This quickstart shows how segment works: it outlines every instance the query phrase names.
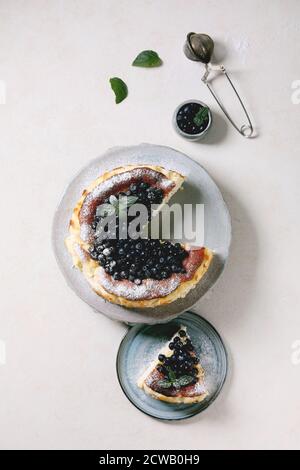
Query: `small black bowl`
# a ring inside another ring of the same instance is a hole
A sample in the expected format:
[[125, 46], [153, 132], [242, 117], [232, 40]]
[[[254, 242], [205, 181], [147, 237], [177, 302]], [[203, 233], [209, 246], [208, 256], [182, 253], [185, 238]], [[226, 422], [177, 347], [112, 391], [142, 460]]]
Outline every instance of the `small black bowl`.
[[[198, 100], [187, 100], [179, 105], [176, 109], [173, 116], [173, 125], [177, 133], [182, 136], [190, 140], [197, 140], [202, 139], [209, 129], [211, 125], [212, 121], [212, 115], [210, 110], [208, 106], [204, 103]], [[201, 124], [197, 124], [197, 116], [204, 109], [207, 109], [207, 114], [204, 118]]]

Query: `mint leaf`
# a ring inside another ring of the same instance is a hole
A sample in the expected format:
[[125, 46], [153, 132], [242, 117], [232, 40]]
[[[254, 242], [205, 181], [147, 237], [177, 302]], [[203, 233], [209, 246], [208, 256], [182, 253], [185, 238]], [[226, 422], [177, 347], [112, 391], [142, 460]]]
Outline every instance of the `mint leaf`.
[[191, 376], [182, 376], [178, 378], [175, 378], [177, 379], [171, 381], [173, 386], [178, 389], [185, 386], [189, 385], [193, 380], [193, 377]]
[[135, 59], [132, 64], [133, 66], [144, 67], [157, 67], [161, 65], [162, 65], [162, 61], [159, 56], [155, 51], [149, 50], [145, 50], [138, 54], [138, 55]]
[[168, 388], [172, 387], [172, 382], [169, 381], [165, 379], [164, 379], [157, 381], [157, 384], [159, 387], [167, 389]]
[[134, 196], [120, 196], [118, 202], [118, 206], [117, 204], [116, 208], [120, 217], [122, 217], [126, 214], [127, 208], [128, 208], [135, 203], [138, 199], [138, 197]]
[[199, 127], [203, 124], [209, 113], [209, 109], [206, 107], [202, 107], [197, 113], [194, 118], [193, 120], [194, 124], [195, 124]]
[[120, 196], [119, 199], [119, 211], [121, 207], [125, 209], [133, 205], [138, 199], [138, 197], [134, 196]]
[[127, 96], [128, 94], [128, 90], [127, 86], [124, 81], [117, 77], [114, 77], [110, 79], [110, 83], [111, 87], [115, 94], [115, 102], [118, 104], [124, 100]]
[[193, 377], [192, 376], [184, 375], [186, 376], [182, 376], [177, 379], [177, 381], [181, 387], [188, 385], [193, 381]]
[[181, 387], [180, 383], [178, 379], [174, 380], [176, 381], [172, 381], [174, 382], [172, 383], [175, 388], [179, 389]]
[[166, 368], [168, 372], [168, 377], [171, 382], [174, 382], [176, 379], [176, 375], [173, 370], [169, 367], [166, 367]]
[[126, 212], [127, 209], [135, 203], [138, 199], [138, 197], [134, 196], [119, 196], [119, 199], [117, 209], [119, 214], [123, 213], [121, 212]]
[[110, 204], [109, 204], [105, 203], [107, 204], [102, 204], [96, 208], [96, 215], [99, 217], [104, 217], [109, 216], [115, 213], [115, 208]]
[[110, 204], [116, 208], [117, 208], [119, 203], [117, 197], [113, 195], [112, 194], [109, 198], [109, 200]]
[[99, 217], [104, 217], [111, 216], [114, 214], [121, 216], [125, 215], [127, 209], [135, 203], [139, 198], [135, 196], [120, 196], [118, 198], [112, 194], [109, 198], [109, 203], [105, 203], [98, 206], [96, 210], [96, 215]]

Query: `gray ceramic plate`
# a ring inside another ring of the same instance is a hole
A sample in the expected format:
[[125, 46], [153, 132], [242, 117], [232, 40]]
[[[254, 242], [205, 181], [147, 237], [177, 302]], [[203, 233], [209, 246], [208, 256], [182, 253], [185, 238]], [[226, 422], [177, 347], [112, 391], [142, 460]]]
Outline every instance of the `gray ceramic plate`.
[[[231, 226], [229, 212], [218, 188], [206, 171], [197, 163], [185, 155], [173, 149], [167, 147], [145, 144], [139, 146], [114, 148], [92, 161], [75, 176], [67, 188], [55, 213], [53, 224], [52, 236], [53, 246], [57, 261], [69, 285], [79, 297], [96, 310], [114, 319], [131, 323], [146, 323], [151, 324], [168, 321], [190, 308], [201, 298], [216, 281], [222, 272], [228, 255], [231, 238]], [[181, 204], [200, 203], [204, 204], [205, 220], [205, 245], [215, 251], [213, 262], [208, 272], [201, 282], [186, 297], [166, 306], [150, 309], [127, 309], [105, 301], [92, 290], [79, 270], [73, 268], [71, 258], [64, 245], [64, 240], [68, 232], [68, 226], [72, 211], [83, 191], [93, 180], [105, 171], [132, 163], [160, 165], [166, 168], [176, 170], [186, 176], [184, 191], [179, 191], [172, 200]]]
[[[227, 354], [221, 338], [212, 325], [201, 317], [191, 312], [186, 312], [175, 320], [163, 325], [136, 325], [129, 330], [120, 345], [117, 357], [117, 371], [119, 382], [126, 396], [138, 409], [146, 414], [159, 419], [170, 420], [179, 420], [194, 416], [208, 407], [216, 398], [222, 389], [227, 373]], [[210, 394], [203, 402], [190, 405], [182, 404], [178, 405], [165, 403], [154, 399], [144, 393], [136, 384], [139, 377], [156, 357], [158, 352], [165, 343], [169, 341], [172, 336], [181, 325], [185, 325], [190, 336], [205, 372], [205, 383]]]

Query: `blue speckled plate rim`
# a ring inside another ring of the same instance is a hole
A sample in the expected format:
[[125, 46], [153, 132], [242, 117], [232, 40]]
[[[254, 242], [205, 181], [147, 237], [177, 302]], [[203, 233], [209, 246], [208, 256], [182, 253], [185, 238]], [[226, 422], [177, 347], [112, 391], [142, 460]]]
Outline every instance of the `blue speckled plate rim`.
[[119, 360], [122, 347], [125, 341], [128, 334], [134, 329], [140, 329], [144, 327], [152, 327], [160, 325], [137, 324], [129, 328], [122, 339], [119, 346], [116, 358], [116, 371], [119, 384], [124, 394], [133, 406], [141, 412], [146, 415], [154, 419], [162, 421], [180, 421], [191, 418], [203, 412], [210, 406], [213, 404], [220, 394], [223, 388], [227, 378], [228, 374], [228, 354], [224, 342], [222, 338], [216, 329], [208, 320], [194, 312], [190, 311], [187, 311], [167, 323], [170, 323], [174, 320], [178, 320], [182, 315], [187, 314], [199, 318], [208, 325], [220, 341], [220, 345], [223, 351], [224, 355], [224, 374], [218, 388], [212, 398], [200, 408], [191, 413], [181, 417], [167, 418], [155, 416], [147, 412], [136, 404], [129, 395], [126, 390], [122, 383], [119, 372]]

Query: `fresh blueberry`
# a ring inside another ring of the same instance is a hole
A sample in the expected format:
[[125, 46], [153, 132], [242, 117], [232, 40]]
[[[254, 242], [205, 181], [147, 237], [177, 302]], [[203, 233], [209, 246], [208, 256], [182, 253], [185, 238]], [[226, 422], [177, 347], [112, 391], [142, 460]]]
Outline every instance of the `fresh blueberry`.
[[166, 372], [166, 370], [164, 366], [160, 365], [158, 365], [157, 368], [158, 372], [163, 373], [161, 374], [165, 374]]

